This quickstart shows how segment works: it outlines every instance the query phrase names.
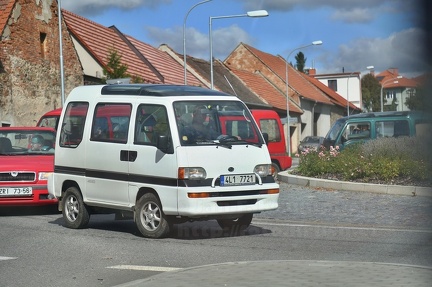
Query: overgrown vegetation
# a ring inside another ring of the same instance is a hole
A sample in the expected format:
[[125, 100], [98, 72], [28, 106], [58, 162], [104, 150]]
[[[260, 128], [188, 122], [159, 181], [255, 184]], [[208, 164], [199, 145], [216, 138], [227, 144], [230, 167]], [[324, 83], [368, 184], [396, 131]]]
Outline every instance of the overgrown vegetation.
[[432, 153], [431, 151], [432, 137], [402, 137], [400, 138], [383, 138], [352, 146], [349, 147], [340, 152], [338, 148], [331, 147], [329, 151], [322, 148], [317, 151], [308, 150], [299, 155], [300, 160], [298, 168], [293, 173], [304, 176], [338, 180], [390, 184], [428, 186], [432, 186]]

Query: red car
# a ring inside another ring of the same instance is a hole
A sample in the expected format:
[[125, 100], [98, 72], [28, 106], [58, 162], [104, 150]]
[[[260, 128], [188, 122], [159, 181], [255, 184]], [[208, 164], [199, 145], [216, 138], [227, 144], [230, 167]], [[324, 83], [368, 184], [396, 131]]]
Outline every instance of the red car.
[[57, 199], [53, 198], [48, 194], [47, 185], [47, 178], [53, 172], [54, 166], [54, 152], [56, 132], [53, 128], [31, 127], [0, 127], [0, 206], [15, 206], [44, 205], [57, 204]]

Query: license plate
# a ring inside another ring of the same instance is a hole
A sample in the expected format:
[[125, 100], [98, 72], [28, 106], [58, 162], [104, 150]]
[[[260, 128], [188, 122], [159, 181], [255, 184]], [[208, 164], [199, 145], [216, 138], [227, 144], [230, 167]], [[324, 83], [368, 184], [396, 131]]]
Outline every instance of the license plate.
[[250, 185], [255, 184], [255, 174], [244, 174], [242, 175], [222, 175], [220, 178], [220, 186], [224, 186], [241, 185]]
[[1, 188], [0, 186], [0, 196], [22, 196], [31, 195], [32, 193], [32, 187], [26, 187], [12, 188]]

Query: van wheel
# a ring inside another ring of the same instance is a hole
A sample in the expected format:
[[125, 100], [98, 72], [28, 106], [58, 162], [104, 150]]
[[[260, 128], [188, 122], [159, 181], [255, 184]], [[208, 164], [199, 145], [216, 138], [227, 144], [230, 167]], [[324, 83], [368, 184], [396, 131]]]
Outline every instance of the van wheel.
[[82, 196], [79, 190], [75, 187], [69, 187], [65, 192], [62, 201], [63, 206], [62, 211], [65, 222], [65, 226], [69, 228], [78, 229], [86, 227], [88, 224], [90, 216], [87, 206], [84, 204]]
[[139, 199], [137, 203], [135, 219], [137, 227], [144, 237], [153, 238], [161, 238], [165, 236], [169, 233], [170, 227], [169, 223], [167, 219], [162, 210], [161, 204], [158, 198], [154, 194], [150, 193], [146, 193]]
[[276, 182], [278, 179], [278, 175], [281, 170], [280, 169], [278, 165], [279, 164], [273, 163], [272, 162], [272, 166], [274, 170], [274, 172], [273, 177]]
[[242, 231], [248, 228], [251, 222], [253, 217], [252, 213], [248, 214], [245, 214], [235, 219], [218, 219], [217, 221], [219, 225], [222, 229], [227, 229], [235, 231]]

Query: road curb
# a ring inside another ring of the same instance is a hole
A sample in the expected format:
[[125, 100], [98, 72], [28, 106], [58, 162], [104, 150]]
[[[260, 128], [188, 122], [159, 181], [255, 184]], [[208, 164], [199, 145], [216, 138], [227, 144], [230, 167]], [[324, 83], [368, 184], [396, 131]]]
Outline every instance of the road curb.
[[283, 182], [296, 185], [307, 186], [314, 188], [322, 188], [340, 190], [364, 192], [399, 195], [414, 196], [432, 196], [432, 187], [406, 186], [363, 183], [330, 180], [306, 177], [290, 174], [289, 171], [283, 171], [278, 174], [278, 179]]

